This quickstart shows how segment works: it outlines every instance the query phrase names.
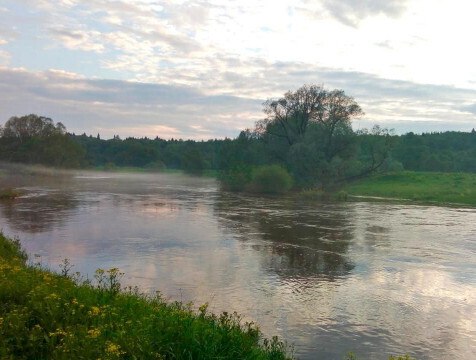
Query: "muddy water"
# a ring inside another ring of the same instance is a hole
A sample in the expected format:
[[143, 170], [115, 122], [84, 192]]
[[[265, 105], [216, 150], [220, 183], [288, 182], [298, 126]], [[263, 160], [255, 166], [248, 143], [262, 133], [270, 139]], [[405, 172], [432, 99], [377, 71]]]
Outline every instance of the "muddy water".
[[[420, 359], [476, 359], [476, 211], [471, 209], [361, 202], [347, 203], [312, 203], [286, 198], [252, 197], [220, 192], [214, 180], [167, 174], [74, 173], [67, 176], [20, 175], [11, 180], [25, 191], [25, 195], [14, 202], [0, 202], [0, 226], [7, 235], [18, 236], [34, 260], [57, 270], [62, 259], [67, 258], [75, 265], [73, 269], [91, 277], [96, 268], [119, 267], [124, 273], [123, 285], [136, 285], [146, 292], [160, 291], [166, 299], [209, 303], [211, 311], [235, 311], [258, 323], [267, 336], [278, 335], [294, 345], [296, 355], [302, 359], [341, 359], [350, 349], [363, 359], [384, 359], [386, 355], [406, 352]], [[3, 173], [3, 181], [12, 174]]]

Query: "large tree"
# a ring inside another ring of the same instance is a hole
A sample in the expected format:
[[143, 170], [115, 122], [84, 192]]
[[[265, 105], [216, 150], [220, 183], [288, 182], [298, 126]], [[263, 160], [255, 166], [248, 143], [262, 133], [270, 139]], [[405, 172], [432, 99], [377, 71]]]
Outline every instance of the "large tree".
[[60, 122], [55, 124], [52, 119], [34, 114], [18, 117], [11, 117], [5, 124], [0, 134], [0, 159], [3, 160], [16, 162], [37, 163], [60, 167], [79, 167], [85, 164], [85, 151], [80, 145], [73, 141], [67, 133], [64, 125]]
[[[371, 173], [383, 164], [387, 154], [386, 150], [379, 151], [378, 158], [376, 153], [367, 154], [366, 158], [359, 156], [360, 152], [356, 134], [352, 129], [351, 122], [364, 114], [361, 108], [353, 98], [345, 94], [343, 90], [328, 90], [321, 86], [315, 85], [305, 85], [295, 91], [289, 91], [281, 98], [267, 100], [264, 104], [265, 119], [257, 122], [256, 131], [267, 145], [268, 149], [273, 155], [276, 161], [286, 165], [295, 178], [298, 186], [328, 186], [352, 178]], [[371, 153], [372, 148], [366, 152]]]
[[60, 122], [55, 124], [52, 119], [33, 114], [18, 117], [16, 116], [12, 117], [5, 123], [2, 135], [3, 137], [12, 138], [17, 138], [20, 142], [24, 142], [27, 139], [34, 137], [40, 137], [42, 138], [54, 135], [64, 135], [66, 130], [65, 126]]
[[257, 123], [257, 131], [263, 135], [284, 139], [289, 146], [302, 141], [307, 131], [312, 124], [318, 125], [324, 135], [325, 144], [328, 148], [332, 147], [333, 138], [337, 134], [350, 128], [351, 120], [359, 116], [363, 115], [363, 111], [353, 98], [346, 95], [343, 90], [334, 90], [330, 91], [325, 89], [321, 86], [313, 85], [305, 85], [293, 92], [289, 90], [282, 98], [276, 99], [270, 99], [265, 102], [263, 110], [267, 118]]

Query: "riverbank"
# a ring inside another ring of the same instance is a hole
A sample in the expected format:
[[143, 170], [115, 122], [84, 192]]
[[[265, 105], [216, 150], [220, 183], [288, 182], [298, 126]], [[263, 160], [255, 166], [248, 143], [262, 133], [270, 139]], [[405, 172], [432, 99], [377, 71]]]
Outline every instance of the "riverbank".
[[403, 172], [378, 175], [347, 185], [343, 190], [349, 195], [362, 197], [372, 200], [386, 199], [395, 200], [399, 199], [416, 202], [430, 203], [440, 205], [445, 205], [458, 204], [472, 206], [476, 206], [476, 174], [466, 173], [445, 173], [417, 172], [403, 171]]
[[0, 312], [0, 358], [37, 358], [60, 359], [82, 358], [91, 359], [129, 359], [133, 358], [148, 359], [287, 359], [285, 345], [276, 339], [266, 340], [255, 325], [242, 322], [238, 315], [224, 313], [219, 316], [208, 313], [206, 304], [194, 311], [191, 306], [178, 303], [167, 303], [158, 296], [153, 298], [142, 296], [135, 289], [120, 290], [120, 273], [117, 269], [97, 270], [94, 282], [80, 280], [79, 274], [70, 274], [71, 268], [67, 262], [63, 264], [62, 275], [28, 264], [26, 256], [22, 251], [18, 242], [7, 238], [0, 232]]

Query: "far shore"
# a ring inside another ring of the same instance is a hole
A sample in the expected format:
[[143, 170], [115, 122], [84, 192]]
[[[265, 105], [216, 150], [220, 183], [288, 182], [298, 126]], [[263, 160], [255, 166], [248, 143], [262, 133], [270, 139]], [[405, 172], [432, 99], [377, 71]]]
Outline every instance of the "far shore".
[[[418, 172], [412, 171], [403, 171], [399, 172], [380, 174], [349, 183], [331, 193], [315, 189], [305, 190], [294, 190], [293, 195], [304, 199], [317, 200], [360, 201], [397, 202], [427, 204], [442, 206], [463, 206], [476, 207], [476, 174], [467, 173]], [[100, 167], [80, 169], [56, 169], [38, 165], [0, 163], [0, 170], [0, 199], [15, 199], [21, 192], [9, 183], [5, 184], [1, 181], [7, 174], [6, 167], [22, 175], [38, 175], [43, 176], [63, 174], [67, 174], [71, 171], [83, 171], [142, 174], [160, 173], [169, 174], [185, 174], [193, 176], [218, 177], [218, 172], [211, 170], [198, 174], [190, 174], [179, 169], [152, 169], [136, 167], [115, 167], [107, 169]]]

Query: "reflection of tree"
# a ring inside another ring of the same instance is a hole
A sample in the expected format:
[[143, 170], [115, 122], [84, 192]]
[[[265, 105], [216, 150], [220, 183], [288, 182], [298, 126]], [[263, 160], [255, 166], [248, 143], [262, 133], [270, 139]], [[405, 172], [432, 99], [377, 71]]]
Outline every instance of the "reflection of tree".
[[285, 278], [296, 277], [322, 277], [331, 280], [339, 276], [347, 274], [354, 266], [346, 255], [349, 244], [353, 237], [353, 229], [349, 220], [348, 208], [344, 205], [332, 204], [313, 204], [312, 206], [288, 199], [244, 197], [223, 193], [218, 197], [215, 208], [219, 219], [227, 229], [231, 229], [238, 232], [245, 241], [250, 241], [252, 248], [260, 252], [263, 257], [264, 265], [267, 269]]
[[71, 196], [65, 193], [49, 193], [39, 196], [27, 193], [25, 197], [20, 198], [13, 201], [0, 202], [0, 217], [7, 219], [11, 228], [17, 231], [32, 233], [44, 232], [63, 223], [69, 215], [70, 211], [77, 207], [77, 201]]

